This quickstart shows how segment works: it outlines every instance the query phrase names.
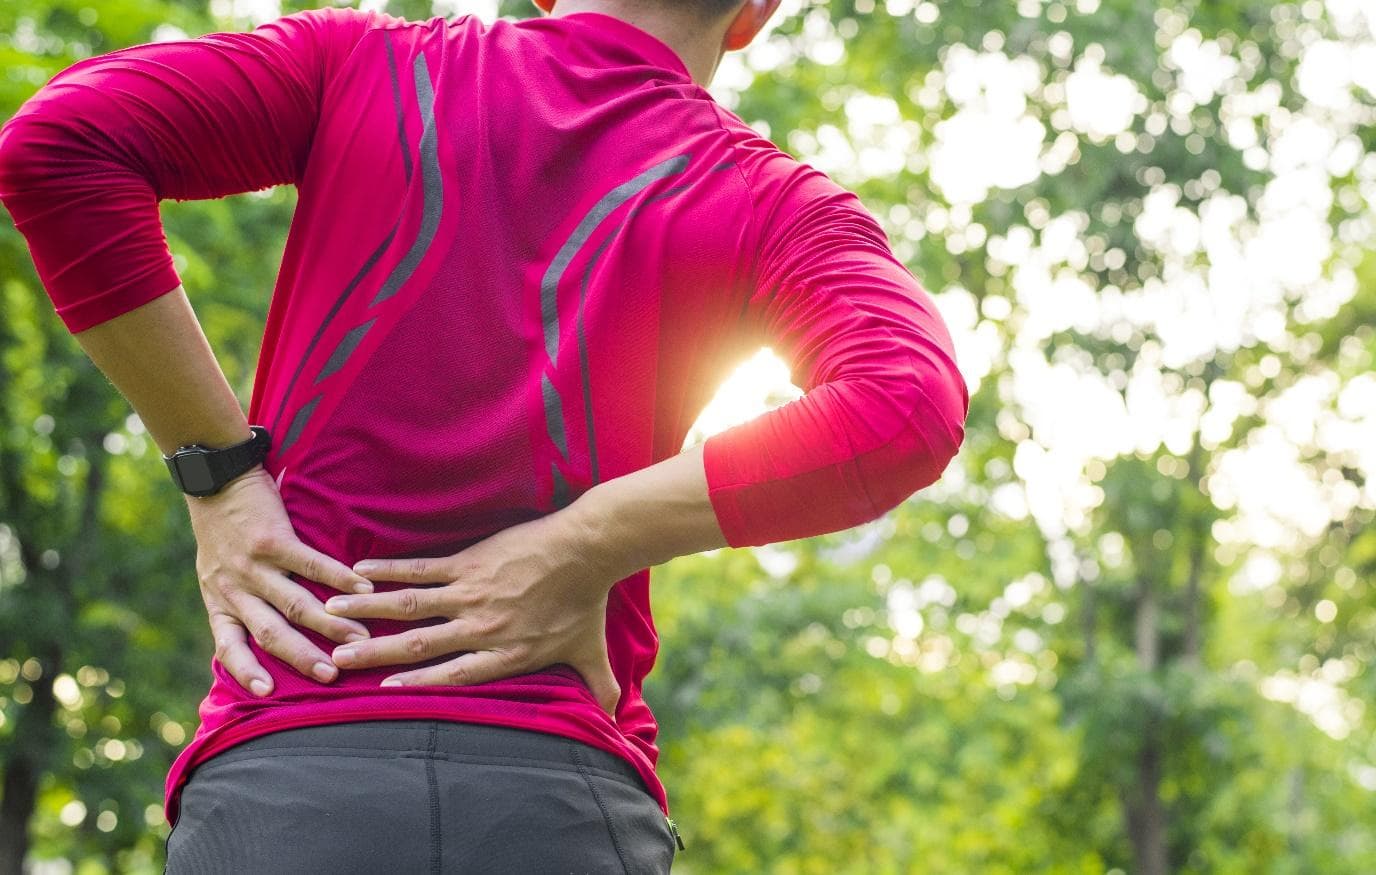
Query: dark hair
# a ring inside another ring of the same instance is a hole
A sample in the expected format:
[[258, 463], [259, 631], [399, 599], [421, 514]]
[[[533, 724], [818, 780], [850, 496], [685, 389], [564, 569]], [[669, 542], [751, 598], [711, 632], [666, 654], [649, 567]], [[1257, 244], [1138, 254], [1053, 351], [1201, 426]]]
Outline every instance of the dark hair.
[[690, 7], [700, 14], [706, 17], [715, 18], [730, 11], [740, 4], [741, 0], [649, 0], [658, 4], [680, 7]]

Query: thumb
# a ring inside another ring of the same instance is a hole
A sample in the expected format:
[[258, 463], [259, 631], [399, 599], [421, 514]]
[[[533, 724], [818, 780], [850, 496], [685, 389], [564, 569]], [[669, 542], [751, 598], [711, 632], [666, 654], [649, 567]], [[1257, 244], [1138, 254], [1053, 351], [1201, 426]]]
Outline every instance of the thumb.
[[599, 640], [597, 650], [583, 659], [574, 667], [584, 679], [602, 709], [615, 720], [616, 709], [621, 693], [621, 688], [612, 671], [608, 658], [604, 641]]

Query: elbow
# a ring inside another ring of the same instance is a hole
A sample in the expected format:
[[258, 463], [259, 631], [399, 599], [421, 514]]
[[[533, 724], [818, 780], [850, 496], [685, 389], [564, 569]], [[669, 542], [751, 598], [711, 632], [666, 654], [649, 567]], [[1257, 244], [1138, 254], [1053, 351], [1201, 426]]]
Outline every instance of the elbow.
[[91, 175], [119, 167], [122, 153], [117, 143], [112, 140], [107, 125], [104, 129], [92, 119], [82, 116], [82, 108], [74, 103], [71, 90], [57, 87], [50, 82], [27, 100], [0, 128], [0, 197], [16, 194], [31, 194], [42, 188], [68, 184], [73, 180], [87, 180]]
[[909, 429], [917, 434], [912, 442], [915, 462], [923, 475], [931, 477], [916, 488], [921, 488], [935, 481], [954, 458], [963, 442], [970, 401], [968, 386], [949, 350], [942, 349], [940, 355], [932, 355], [916, 390], [916, 402], [907, 423]]
[[877, 518], [891, 510], [920, 490], [936, 482], [956, 456], [963, 442], [968, 411], [968, 388], [953, 363], [939, 379], [926, 379], [909, 385], [906, 390], [909, 414], [900, 420], [890, 438], [861, 460], [860, 474]]
[[24, 184], [25, 175], [30, 172], [36, 161], [35, 146], [31, 133], [26, 125], [20, 123], [17, 117], [11, 119], [0, 127], [0, 199], [22, 188]]
[[0, 127], [0, 200], [10, 200], [26, 194], [34, 194], [50, 182], [80, 176], [80, 169], [73, 165], [69, 151], [64, 149], [51, 121], [22, 110]]

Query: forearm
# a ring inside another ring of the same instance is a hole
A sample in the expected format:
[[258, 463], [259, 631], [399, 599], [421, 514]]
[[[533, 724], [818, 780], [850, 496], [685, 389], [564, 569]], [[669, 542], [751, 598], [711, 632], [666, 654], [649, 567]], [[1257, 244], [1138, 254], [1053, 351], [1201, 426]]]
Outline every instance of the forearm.
[[181, 445], [197, 443], [220, 448], [246, 439], [250, 434], [246, 418], [204, 335], [181, 285], [138, 307], [74, 335], [84, 351], [130, 403], [161, 450], [169, 454]]
[[591, 550], [605, 558], [620, 571], [618, 578], [686, 554], [728, 546], [710, 502], [703, 461], [703, 444], [699, 444], [672, 457], [635, 472], [599, 483], [584, 493], [567, 508]]

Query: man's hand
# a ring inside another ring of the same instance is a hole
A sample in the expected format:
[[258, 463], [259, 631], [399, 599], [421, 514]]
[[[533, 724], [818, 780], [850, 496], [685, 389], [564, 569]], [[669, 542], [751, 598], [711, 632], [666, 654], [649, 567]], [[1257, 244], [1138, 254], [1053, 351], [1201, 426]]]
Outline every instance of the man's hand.
[[334, 649], [333, 660], [344, 669], [415, 662], [461, 651], [458, 657], [440, 664], [390, 676], [382, 684], [468, 685], [529, 673], [561, 662], [577, 670], [605, 712], [614, 717], [621, 690], [610, 667], [604, 635], [609, 588], [625, 575], [601, 553], [593, 550], [570, 516], [562, 511], [502, 530], [449, 557], [361, 561], [353, 569], [372, 580], [415, 584], [442, 583], [440, 587], [399, 589], [370, 595], [334, 596], [325, 603], [326, 610], [341, 616], [414, 620], [441, 616], [449, 621]]
[[287, 576], [287, 571], [346, 592], [372, 592], [371, 583], [338, 561], [308, 547], [298, 539], [289, 520], [275, 482], [263, 467], [258, 465], [210, 497], [186, 497], [198, 549], [196, 568], [215, 643], [215, 656], [241, 685], [258, 695], [267, 695], [273, 686], [270, 674], [259, 664], [247, 642], [246, 629], [263, 649], [323, 683], [332, 681], [338, 674], [328, 655], [313, 645], [294, 625], [306, 626], [339, 643], [369, 636], [365, 626], [328, 614], [314, 594]]

